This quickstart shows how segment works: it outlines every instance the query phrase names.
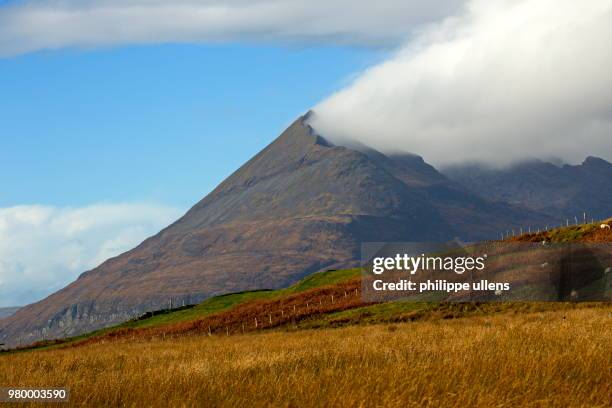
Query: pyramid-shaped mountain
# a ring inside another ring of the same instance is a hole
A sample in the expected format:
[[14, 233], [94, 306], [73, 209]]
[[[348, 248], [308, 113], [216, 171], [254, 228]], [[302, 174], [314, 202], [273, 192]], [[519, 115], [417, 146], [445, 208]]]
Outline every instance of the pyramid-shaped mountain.
[[492, 203], [462, 189], [415, 155], [388, 156], [364, 147], [351, 148], [335, 146], [319, 135], [308, 125], [306, 116], [298, 119], [278, 138], [234, 173], [176, 222], [133, 249], [83, 274], [72, 284], [39, 302], [20, 309], [15, 315], [0, 321], [0, 341], [9, 344], [76, 334], [127, 320], [145, 312], [166, 307], [171, 299], [174, 305], [197, 302], [214, 295], [244, 290], [283, 287], [315, 271], [358, 265], [361, 243], [371, 241], [442, 241], [458, 238], [465, 240], [498, 237], [501, 231], [516, 225], [543, 225], [550, 221], [547, 217], [508, 205]]

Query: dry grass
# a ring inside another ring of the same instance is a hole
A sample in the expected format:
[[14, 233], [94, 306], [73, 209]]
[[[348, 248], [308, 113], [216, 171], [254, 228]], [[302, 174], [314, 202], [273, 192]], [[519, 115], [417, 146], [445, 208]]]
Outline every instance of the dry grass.
[[596, 243], [601, 243], [612, 242], [612, 229], [601, 229], [600, 225], [605, 224], [612, 226], [612, 217], [605, 220], [587, 224], [581, 224], [558, 228], [553, 229], [536, 233], [527, 233], [514, 237], [507, 238], [507, 241], [514, 242], [540, 242], [545, 241], [559, 243], [581, 242]]
[[120, 340], [74, 348], [16, 353], [0, 356], [0, 386], [68, 386], [72, 389], [71, 406], [296, 406], [383, 406], [387, 407], [424, 406], [480, 406], [484, 407], [523, 406], [612, 406], [612, 309], [608, 304], [600, 307], [521, 314], [504, 314], [447, 320], [289, 332], [273, 332], [232, 336], [195, 336], [164, 340]]

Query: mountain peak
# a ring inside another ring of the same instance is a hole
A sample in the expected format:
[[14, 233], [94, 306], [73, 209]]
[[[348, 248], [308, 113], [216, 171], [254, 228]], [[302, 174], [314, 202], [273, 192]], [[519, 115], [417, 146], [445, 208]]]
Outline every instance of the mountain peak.
[[301, 118], [303, 122], [307, 122], [315, 114], [313, 110], [311, 109], [312, 110], [308, 110], [305, 114], [301, 116]]
[[254, 157], [256, 158], [263, 153], [268, 153], [272, 151], [276, 154], [282, 154], [285, 158], [306, 152], [311, 147], [315, 145], [323, 147], [333, 147], [334, 145], [319, 134], [309, 125], [308, 120], [312, 114], [311, 110], [304, 115], [295, 120], [278, 138], [273, 141], [259, 154]]
[[581, 165], [586, 166], [611, 166], [612, 164], [609, 162], [601, 158], [594, 156], [588, 156]]

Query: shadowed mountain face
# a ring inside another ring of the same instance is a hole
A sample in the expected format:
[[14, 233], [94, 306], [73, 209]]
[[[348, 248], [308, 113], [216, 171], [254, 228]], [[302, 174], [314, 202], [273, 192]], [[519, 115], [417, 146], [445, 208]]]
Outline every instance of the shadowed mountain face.
[[20, 307], [6, 307], [4, 308], [0, 308], [0, 319], [8, 317], [14, 314], [19, 308]]
[[526, 225], [543, 225], [550, 221], [546, 217], [504, 204], [494, 204], [466, 191], [439, 173], [417, 156], [385, 156], [373, 150], [334, 146], [318, 135], [300, 118], [277, 139], [228, 178], [176, 222], [132, 250], [105, 262], [97, 268], [83, 274], [72, 284], [43, 300], [23, 308], [14, 315], [0, 321], [0, 341], [10, 344], [77, 334], [123, 321], [151, 310], [200, 301], [213, 295], [244, 290], [283, 287], [315, 271], [355, 265], [360, 257], [361, 241], [445, 241], [457, 237], [467, 240], [495, 237], [509, 226]]
[[494, 170], [476, 166], [463, 166], [444, 170], [446, 175], [470, 191], [488, 200], [501, 201], [524, 206], [532, 210], [544, 213], [563, 221], [568, 218], [573, 221], [575, 216], [581, 218], [585, 211], [588, 218], [599, 219], [607, 218], [612, 211], [612, 164], [602, 159], [589, 157], [580, 165], [567, 165], [559, 166], [540, 161], [527, 162], [502, 170]]

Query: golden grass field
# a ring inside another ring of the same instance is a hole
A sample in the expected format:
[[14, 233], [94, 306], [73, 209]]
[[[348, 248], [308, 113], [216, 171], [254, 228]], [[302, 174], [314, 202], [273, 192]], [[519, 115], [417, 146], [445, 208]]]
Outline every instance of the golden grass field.
[[278, 331], [230, 336], [192, 336], [162, 340], [124, 339], [61, 349], [30, 351], [0, 355], [0, 383], [4, 386], [59, 387], [66, 386], [71, 389], [70, 406], [126, 406], [130, 407], [207, 406], [247, 407], [270, 406], [305, 407], [309, 406], [384, 407], [431, 406], [458, 407], [474, 406], [489, 407], [545, 406], [612, 407], [612, 307], [608, 305], [529, 313], [505, 313], [448, 320], [441, 319], [408, 323], [351, 326], [337, 329]]

